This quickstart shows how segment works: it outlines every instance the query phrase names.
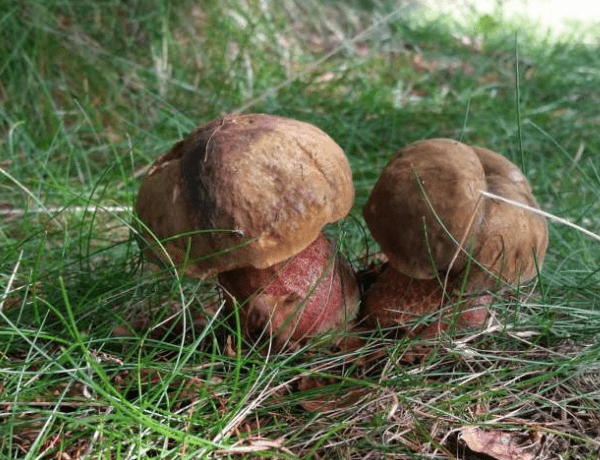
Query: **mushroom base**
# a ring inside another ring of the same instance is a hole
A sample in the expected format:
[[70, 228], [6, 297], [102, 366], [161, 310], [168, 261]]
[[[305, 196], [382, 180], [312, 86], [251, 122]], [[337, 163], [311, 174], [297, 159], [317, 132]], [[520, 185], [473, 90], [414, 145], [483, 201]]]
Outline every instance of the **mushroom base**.
[[297, 342], [328, 331], [345, 329], [357, 314], [359, 302], [359, 289], [353, 269], [337, 252], [334, 244], [321, 234], [310, 246], [292, 258], [266, 269], [240, 268], [219, 274], [219, 282], [227, 295], [227, 307], [231, 312], [234, 307], [233, 297], [237, 300], [240, 306], [239, 315], [244, 335], [250, 339], [271, 338], [276, 349], [281, 349], [289, 342]]
[[459, 329], [483, 327], [488, 317], [486, 305], [491, 301], [491, 296], [485, 295], [464, 298], [459, 301], [458, 297], [450, 287], [445, 293], [437, 280], [433, 279], [418, 279], [409, 277], [388, 266], [380, 274], [366, 294], [363, 303], [364, 324], [369, 327], [398, 327], [416, 335], [430, 337], [435, 335], [452, 327]]

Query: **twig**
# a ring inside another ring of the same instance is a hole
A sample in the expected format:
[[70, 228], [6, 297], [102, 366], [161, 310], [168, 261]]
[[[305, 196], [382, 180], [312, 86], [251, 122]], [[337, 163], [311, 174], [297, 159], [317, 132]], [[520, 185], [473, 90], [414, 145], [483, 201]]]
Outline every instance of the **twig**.
[[598, 241], [600, 241], [600, 236], [590, 231], [567, 220], [568, 219], [561, 218], [541, 210], [516, 201], [511, 200], [494, 194], [489, 192], [484, 191], [480, 191], [481, 194], [489, 198], [496, 199], [521, 208], [534, 213], [545, 217], [549, 219], [568, 226], [573, 228]]

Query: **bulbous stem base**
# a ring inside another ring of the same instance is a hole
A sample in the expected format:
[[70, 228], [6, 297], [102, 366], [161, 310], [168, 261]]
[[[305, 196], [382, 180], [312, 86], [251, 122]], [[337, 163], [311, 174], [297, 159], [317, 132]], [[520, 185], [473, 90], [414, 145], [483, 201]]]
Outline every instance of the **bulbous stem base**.
[[380, 274], [364, 296], [362, 313], [364, 318], [364, 325], [368, 327], [398, 327], [411, 334], [429, 337], [434, 336], [452, 327], [459, 329], [472, 328], [480, 328], [484, 326], [488, 316], [486, 305], [490, 303], [492, 297], [488, 295], [471, 296], [462, 298], [453, 290], [454, 286], [449, 286], [445, 292], [439, 280], [433, 279], [421, 279], [411, 278], [399, 272], [388, 265]]

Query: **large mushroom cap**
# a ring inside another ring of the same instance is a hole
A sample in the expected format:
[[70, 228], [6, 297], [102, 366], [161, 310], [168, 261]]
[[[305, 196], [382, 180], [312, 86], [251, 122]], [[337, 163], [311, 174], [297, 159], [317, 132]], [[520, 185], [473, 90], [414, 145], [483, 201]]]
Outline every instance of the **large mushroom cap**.
[[[448, 139], [433, 139], [414, 143], [401, 150], [389, 163], [375, 187], [363, 211], [367, 223], [375, 239], [379, 242], [391, 265], [402, 273], [415, 278], [432, 278], [436, 271], [459, 274], [466, 268], [469, 258], [463, 254], [470, 253], [477, 263], [471, 264], [466, 290], [473, 292], [493, 287], [498, 279], [511, 284], [532, 279], [543, 262], [548, 242], [548, 234], [545, 218], [511, 204], [481, 196], [481, 191], [486, 191], [534, 208], [538, 207], [528, 182], [519, 169], [507, 159], [489, 150], [470, 146]], [[463, 243], [459, 253], [457, 242]]]
[[[470, 147], [451, 139], [432, 139], [413, 143], [398, 152], [386, 167], [374, 188], [363, 210], [366, 222], [373, 236], [380, 244], [383, 252], [389, 257], [390, 264], [400, 272], [414, 278], [433, 278], [438, 271], [444, 271], [449, 268], [457, 251], [455, 241], [471, 243], [474, 230], [478, 227], [483, 217], [483, 209], [478, 204], [481, 190], [486, 190], [484, 170], [476, 154]], [[460, 271], [464, 267], [465, 257], [459, 257], [452, 266], [453, 271]]]
[[[190, 274], [207, 275], [244, 266], [265, 268], [283, 261], [305, 249], [319, 234], [324, 225], [342, 219], [350, 210], [354, 197], [350, 166], [342, 149], [325, 133], [313, 125], [277, 116], [252, 114], [227, 116], [202, 125], [186, 139], [178, 143], [153, 165], [140, 189], [135, 207], [140, 220], [159, 239], [169, 238], [164, 244], [166, 252], [156, 248], [153, 255], [163, 260], [170, 258], [181, 269], [183, 264]], [[153, 240], [141, 229], [147, 240]]]

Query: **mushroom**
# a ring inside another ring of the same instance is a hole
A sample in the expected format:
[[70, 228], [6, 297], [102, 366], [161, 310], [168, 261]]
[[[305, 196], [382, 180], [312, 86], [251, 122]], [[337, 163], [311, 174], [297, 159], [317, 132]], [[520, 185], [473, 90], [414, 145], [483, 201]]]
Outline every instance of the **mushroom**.
[[391, 265], [387, 264], [382, 267], [382, 271], [366, 293], [363, 308], [364, 320], [362, 324], [369, 328], [380, 326], [385, 328], [398, 327], [414, 335], [425, 337], [434, 336], [453, 325], [460, 329], [470, 327], [483, 327], [487, 319], [487, 310], [484, 304], [490, 300], [489, 295], [459, 297], [452, 289], [445, 290], [441, 281], [437, 279], [422, 279], [412, 278], [395, 270]]
[[542, 265], [548, 242], [547, 224], [544, 217], [505, 202], [482, 196], [481, 190], [537, 208], [529, 183], [518, 168], [504, 157], [487, 149], [469, 146], [450, 139], [431, 139], [416, 142], [399, 151], [388, 164], [374, 188], [363, 210], [364, 217], [372, 234], [389, 260], [389, 264], [368, 292], [363, 307], [368, 323], [407, 325], [413, 317], [438, 310], [449, 299], [461, 310], [458, 326], [481, 326], [485, 321], [481, 299], [476, 297], [463, 299], [457, 303], [458, 293], [477, 295], [485, 291], [512, 285], [533, 279]]
[[250, 337], [265, 330], [278, 348], [290, 340], [299, 340], [327, 330], [344, 328], [355, 316], [358, 306], [358, 287], [352, 268], [337, 252], [334, 244], [321, 234], [323, 226], [345, 217], [353, 205], [354, 191], [349, 163], [342, 149], [325, 133], [313, 125], [281, 117], [261, 114], [229, 116], [203, 124], [186, 139], [175, 144], [171, 150], [155, 162], [141, 186], [135, 207], [139, 218], [139, 233], [148, 244], [144, 251], [150, 260], [172, 264], [181, 272], [198, 278], [218, 274], [220, 283], [228, 294], [227, 304], [231, 310], [238, 301], [243, 328]]

